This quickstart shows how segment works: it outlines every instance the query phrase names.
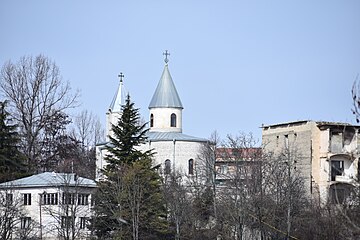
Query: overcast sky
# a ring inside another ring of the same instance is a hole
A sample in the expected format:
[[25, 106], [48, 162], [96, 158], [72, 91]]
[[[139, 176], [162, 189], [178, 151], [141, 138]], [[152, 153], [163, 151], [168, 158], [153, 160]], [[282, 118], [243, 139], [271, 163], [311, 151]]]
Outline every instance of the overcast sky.
[[61, 71], [63, 78], [71, 83], [72, 88], [81, 90], [81, 109], [88, 109], [105, 121], [105, 112], [110, 104], [119, 82], [117, 75], [122, 71], [125, 76], [124, 83], [137, 107], [141, 108], [141, 114], [148, 120], [148, 105], [163, 71], [164, 63], [162, 54], [165, 49], [171, 51], [169, 68], [183, 104], [183, 133], [199, 137], [207, 137], [216, 129], [222, 137], [242, 131], [253, 132], [256, 137], [261, 138], [260, 124], [271, 124], [305, 119], [356, 123], [351, 113], [351, 87], [360, 69], [360, 0], [290, 1], [265, 0], [261, 1], [222, 0], [136, 1], [97, 1], [85, 0], [67, 1], [1, 0], [0, 5], [0, 65], [10, 59], [16, 62], [21, 56], [43, 54], [55, 61]]

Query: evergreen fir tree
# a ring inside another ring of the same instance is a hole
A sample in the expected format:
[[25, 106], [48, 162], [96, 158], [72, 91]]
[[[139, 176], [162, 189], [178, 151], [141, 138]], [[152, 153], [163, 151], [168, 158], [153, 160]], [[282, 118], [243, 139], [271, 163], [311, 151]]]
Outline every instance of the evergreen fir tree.
[[166, 220], [166, 210], [160, 184], [161, 184], [160, 177], [156, 169], [152, 168], [152, 151], [141, 152], [136, 148], [146, 142], [146, 124], [140, 124], [140, 118], [139, 109], [135, 108], [128, 95], [125, 103], [122, 107], [122, 114], [118, 121], [117, 125], [112, 125], [113, 137], [110, 137], [110, 143], [107, 149], [109, 153], [105, 158], [108, 163], [104, 171], [105, 179], [99, 182], [97, 194], [95, 196], [95, 216], [92, 226], [96, 234], [99, 238], [109, 237], [113, 239], [163, 239], [167, 231], [168, 227]]
[[16, 179], [21, 177], [25, 175], [26, 169], [24, 163], [24, 156], [18, 149], [18, 144], [20, 140], [17, 132], [16, 131], [16, 125], [9, 124], [9, 114], [6, 110], [6, 101], [0, 103], [0, 182], [4, 182]]
[[148, 130], [146, 127], [146, 123], [140, 125], [140, 118], [139, 109], [134, 107], [134, 103], [130, 101], [130, 96], [128, 95], [124, 106], [122, 106], [122, 113], [121, 117], [116, 125], [112, 125], [112, 130], [115, 137], [109, 136], [110, 142], [110, 146], [107, 146], [107, 150], [111, 153], [105, 159], [108, 163], [105, 170], [105, 174], [111, 174], [111, 172], [117, 169], [121, 165], [120, 163], [128, 164], [151, 157], [152, 153], [151, 151], [141, 152], [135, 148], [145, 143], [146, 139], [146, 133]]

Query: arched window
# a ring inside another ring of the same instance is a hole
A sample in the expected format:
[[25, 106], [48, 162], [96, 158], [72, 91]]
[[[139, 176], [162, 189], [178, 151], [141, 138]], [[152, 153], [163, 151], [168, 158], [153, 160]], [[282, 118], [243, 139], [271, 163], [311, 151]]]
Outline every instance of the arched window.
[[154, 125], [154, 117], [152, 113], [150, 116], [150, 127], [153, 127]]
[[192, 159], [191, 158], [188, 162], [188, 173], [189, 175], [193, 175], [194, 173], [194, 160]]
[[166, 161], [165, 159], [165, 163], [164, 172], [166, 174], [170, 174], [171, 172], [171, 162], [168, 158]]
[[171, 116], [171, 127], [176, 127], [176, 114], [172, 113]]

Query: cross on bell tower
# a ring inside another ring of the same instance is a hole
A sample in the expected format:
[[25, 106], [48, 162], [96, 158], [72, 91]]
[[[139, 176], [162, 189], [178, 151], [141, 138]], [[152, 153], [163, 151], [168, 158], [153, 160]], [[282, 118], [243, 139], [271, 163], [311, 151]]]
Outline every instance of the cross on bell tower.
[[162, 54], [166, 57], [165, 58], [164, 60], [166, 64], [169, 62], [168, 56], [170, 56], [170, 52], [169, 54], [168, 50], [164, 50], [166, 51]]
[[124, 75], [121, 71], [120, 74], [117, 76], [120, 78], [120, 82], [123, 82]]

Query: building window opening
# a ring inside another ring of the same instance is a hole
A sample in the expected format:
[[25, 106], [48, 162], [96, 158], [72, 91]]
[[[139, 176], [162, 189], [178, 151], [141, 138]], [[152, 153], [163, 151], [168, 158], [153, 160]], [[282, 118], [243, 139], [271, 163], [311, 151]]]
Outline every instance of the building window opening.
[[150, 127], [154, 127], [154, 117], [152, 113], [150, 116]]
[[166, 174], [170, 174], [171, 172], [171, 162], [168, 158], [166, 161], [165, 159], [165, 164], [164, 173]]
[[194, 160], [192, 159], [191, 158], [188, 162], [188, 173], [189, 175], [193, 175], [194, 173]]
[[23, 205], [31, 205], [31, 193], [26, 193], [24, 194], [23, 195]]
[[343, 136], [342, 132], [337, 132], [333, 131], [332, 133], [331, 131], [330, 146], [330, 151], [334, 153], [340, 153], [342, 152], [343, 144]]
[[85, 229], [87, 224], [87, 219], [84, 217], [80, 217], [79, 220], [79, 225], [80, 229]]
[[89, 201], [88, 202], [89, 196], [89, 194], [78, 194], [78, 205], [88, 205]]
[[73, 225], [74, 219], [72, 216], [62, 216], [61, 219], [61, 228], [64, 229], [71, 229]]
[[344, 161], [332, 160], [331, 161], [331, 181], [336, 181], [336, 176], [342, 176], [344, 172]]
[[31, 220], [31, 218], [29, 217], [22, 217], [21, 219], [21, 223], [20, 225], [21, 229], [26, 229], [30, 228]]
[[41, 205], [57, 205], [58, 203], [58, 194], [56, 193], [43, 193], [45, 194], [41, 194]]
[[12, 205], [13, 203], [13, 194], [11, 193], [7, 193], [6, 196], [6, 204], [8, 205]]
[[176, 127], [176, 114], [172, 113], [171, 116], [171, 127]]
[[63, 193], [62, 204], [69, 205], [73, 205], [75, 204], [76, 194], [74, 193]]
[[287, 150], [289, 147], [289, 136], [288, 135], [284, 135], [285, 147]]

